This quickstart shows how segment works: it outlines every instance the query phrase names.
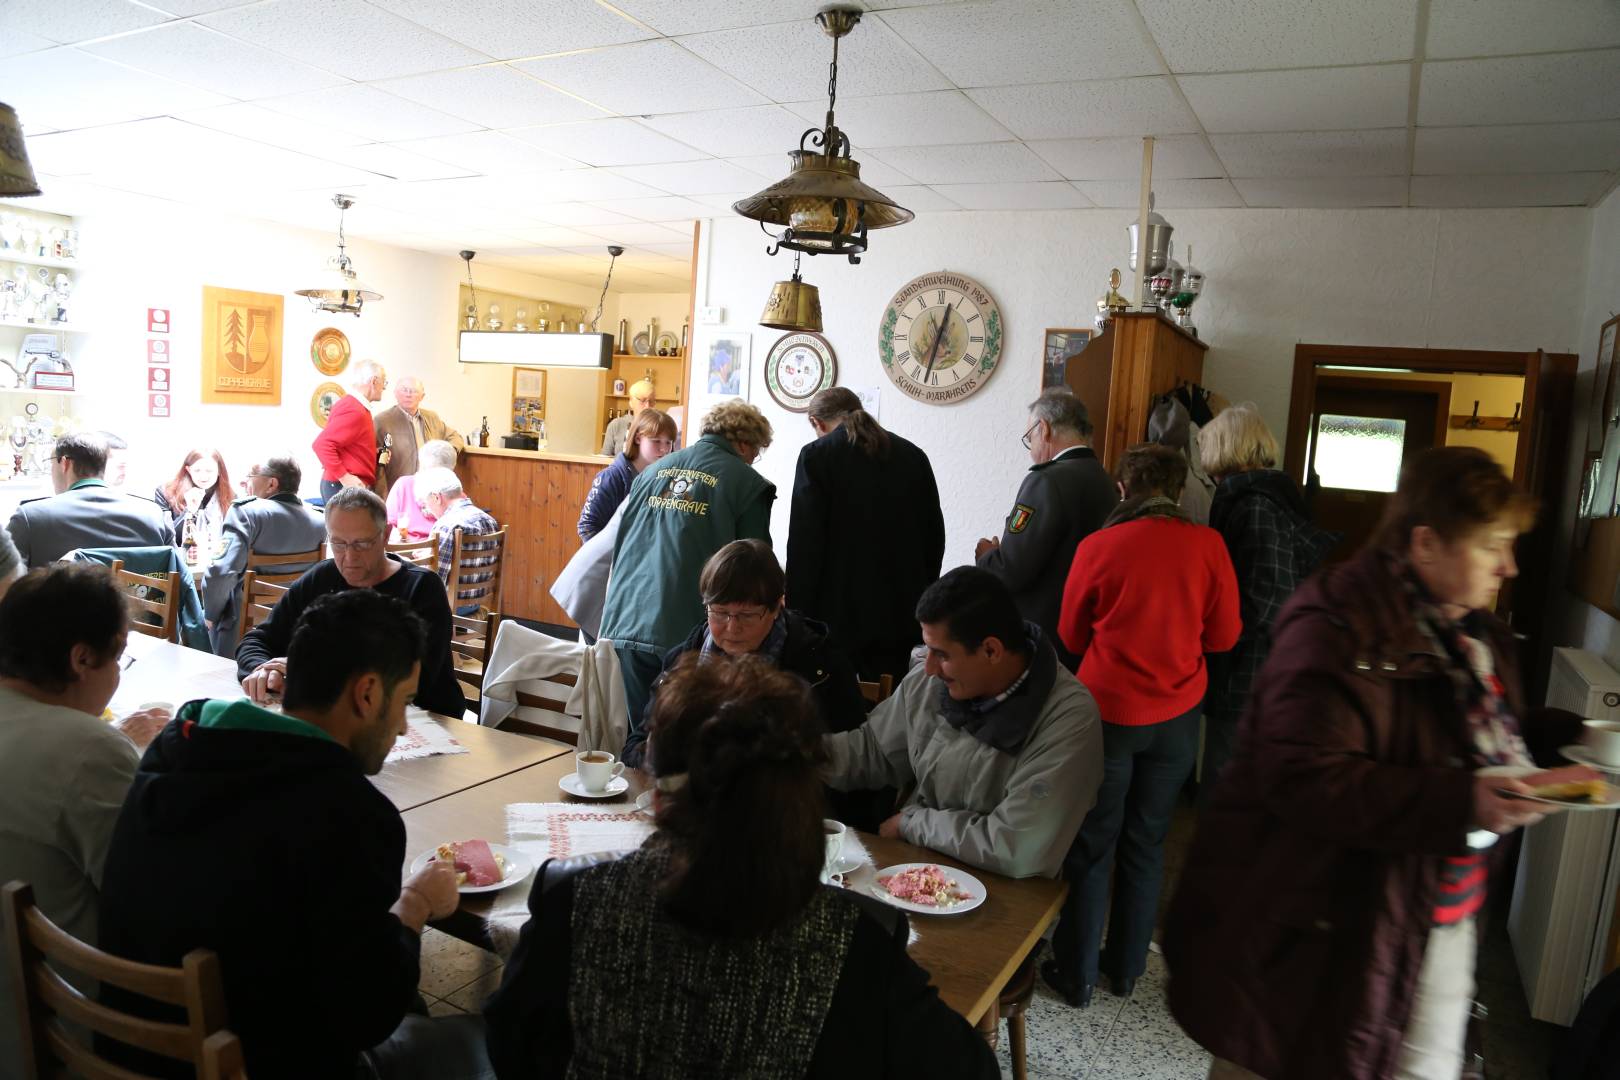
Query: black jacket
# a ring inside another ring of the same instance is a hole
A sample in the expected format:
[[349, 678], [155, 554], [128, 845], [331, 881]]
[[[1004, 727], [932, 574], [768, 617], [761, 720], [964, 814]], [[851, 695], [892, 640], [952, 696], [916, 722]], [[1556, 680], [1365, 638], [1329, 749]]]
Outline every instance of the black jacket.
[[1066, 649], [1058, 632], [1059, 613], [1064, 589], [1080, 541], [1101, 527], [1118, 501], [1118, 489], [1091, 449], [1082, 447], [1066, 451], [1060, 458], [1030, 467], [1021, 485], [999, 546], [989, 549], [976, 564], [998, 575], [1011, 591], [1022, 617], [1037, 624], [1056, 650], [1060, 663], [1072, 673], [1077, 670], [1080, 658]]
[[[940, 1001], [924, 970], [907, 956], [908, 922], [901, 912], [853, 892], [838, 893], [862, 911], [804, 1080], [856, 1080], [922, 1075], [947, 1080], [993, 1080], [1000, 1075], [994, 1056], [981, 1036]], [[574, 1027], [569, 1011], [573, 882], [603, 856], [544, 863], [529, 897], [530, 918], [506, 967], [501, 987], [485, 1006], [491, 1061], [500, 1080], [535, 1080], [566, 1075], [573, 1051]], [[693, 1024], [703, 1024], [703, 1002], [697, 1001], [691, 1014]], [[631, 979], [622, 989], [633, 1000], [639, 989]]]
[[[388, 555], [401, 566], [398, 571], [372, 589], [380, 593], [405, 601], [427, 624], [427, 652], [423, 659], [415, 703], [423, 709], [460, 719], [467, 706], [455, 673], [450, 652], [451, 618], [444, 582], [434, 573]], [[239, 679], [244, 679], [269, 658], [286, 657], [294, 628], [301, 614], [317, 597], [350, 589], [332, 559], [317, 564], [290, 585], [287, 595], [279, 600], [266, 620], [243, 635], [235, 652]]]
[[888, 457], [877, 461], [854, 447], [842, 427], [802, 447], [796, 468], [787, 551], [787, 602], [792, 608], [826, 623], [864, 675], [872, 680], [885, 671], [898, 681], [905, 674], [907, 653], [922, 640], [914, 611], [922, 591], [939, 577], [945, 546], [944, 524], [935, 477], [925, 452], [891, 432]]
[[[779, 669], [799, 676], [808, 684], [820, 718], [827, 732], [845, 731], [860, 726], [866, 719], [866, 703], [858, 688], [856, 672], [842, 649], [831, 640], [826, 626], [789, 608], [780, 616], [786, 623], [787, 635], [778, 664]], [[644, 767], [647, 733], [655, 689], [642, 716], [633, 719], [621, 757], [629, 767]], [[686, 654], [699, 651], [705, 639], [707, 623], [699, 623], [683, 642], [667, 652], [663, 658], [660, 679]]]
[[[241, 1038], [250, 1077], [330, 1077], [353, 1080], [358, 1054], [390, 1036], [414, 999], [419, 978], [419, 937], [388, 912], [399, 896], [406, 835], [398, 811], [370, 782], [349, 750], [334, 742], [298, 734], [198, 727], [193, 722], [201, 702], [192, 702], [153, 740], [140, 765], [113, 833], [101, 886], [100, 947], [116, 956], [173, 967], [193, 948], [213, 949], [220, 959], [230, 1029]], [[121, 1009], [160, 1019], [179, 1019], [179, 1010], [107, 987], [103, 999]], [[165, 1074], [192, 1075], [171, 1065]]]

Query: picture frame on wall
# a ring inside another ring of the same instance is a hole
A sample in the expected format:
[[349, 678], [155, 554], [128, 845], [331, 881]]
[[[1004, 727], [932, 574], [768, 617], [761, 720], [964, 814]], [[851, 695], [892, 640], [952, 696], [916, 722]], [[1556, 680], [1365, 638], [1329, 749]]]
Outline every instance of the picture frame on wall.
[[1620, 394], [1615, 385], [1615, 356], [1620, 337], [1620, 315], [1601, 325], [1599, 344], [1595, 359], [1587, 439], [1587, 454], [1601, 454], [1608, 432], [1614, 428], [1615, 413], [1620, 409]]
[[1049, 328], [1045, 330], [1041, 383], [1040, 388], [1043, 392], [1049, 388], [1067, 386], [1065, 376], [1068, 360], [1084, 349], [1096, 332], [1092, 327], [1080, 328]]
[[201, 354], [201, 401], [206, 404], [215, 403], [276, 406], [281, 402], [283, 296], [204, 285]]
[[728, 333], [714, 336], [709, 341], [705, 351], [706, 361], [704, 384], [706, 392], [711, 396], [748, 398], [752, 335], [745, 333]]

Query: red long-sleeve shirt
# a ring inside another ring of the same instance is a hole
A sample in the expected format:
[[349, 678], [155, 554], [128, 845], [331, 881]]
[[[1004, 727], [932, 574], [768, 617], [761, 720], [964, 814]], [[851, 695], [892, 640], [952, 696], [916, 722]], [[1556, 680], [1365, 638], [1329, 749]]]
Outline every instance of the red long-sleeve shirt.
[[345, 474], [352, 473], [368, 486], [374, 482], [377, 468], [375, 436], [372, 417], [362, 398], [347, 394], [333, 406], [327, 424], [313, 441], [313, 451], [322, 464], [322, 479], [337, 483]]
[[1232, 649], [1240, 634], [1239, 596], [1234, 571], [1223, 539], [1213, 529], [1169, 518], [1148, 517], [1101, 529], [1080, 542], [1065, 586], [1058, 626], [1064, 645], [1083, 658], [1077, 675], [1093, 695], [1105, 722], [1137, 726], [1161, 722], [1189, 712], [1202, 699], [1207, 682], [1204, 654]]

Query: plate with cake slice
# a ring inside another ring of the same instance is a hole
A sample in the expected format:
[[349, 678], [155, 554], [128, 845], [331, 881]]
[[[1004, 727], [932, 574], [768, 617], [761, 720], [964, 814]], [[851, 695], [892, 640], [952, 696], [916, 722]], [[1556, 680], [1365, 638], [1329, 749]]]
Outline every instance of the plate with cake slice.
[[498, 891], [525, 879], [533, 869], [533, 864], [524, 854], [511, 847], [474, 839], [442, 843], [416, 857], [409, 868], [413, 874], [435, 859], [452, 863], [457, 871], [459, 892], [464, 896]]
[[1594, 770], [1583, 766], [1575, 766], [1546, 769], [1508, 766], [1499, 766], [1480, 770], [1480, 775], [1512, 776], [1531, 784], [1532, 791], [1528, 793], [1509, 792], [1511, 797], [1569, 810], [1620, 810], [1620, 789], [1597, 776]]

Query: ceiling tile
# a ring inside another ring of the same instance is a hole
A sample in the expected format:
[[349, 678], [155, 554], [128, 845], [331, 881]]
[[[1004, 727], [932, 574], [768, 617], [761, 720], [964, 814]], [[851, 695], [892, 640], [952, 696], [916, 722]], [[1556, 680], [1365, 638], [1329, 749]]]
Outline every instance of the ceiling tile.
[[529, 228], [516, 230], [514, 234], [526, 242], [553, 248], [583, 246], [597, 242], [598, 238], [593, 235], [570, 228], [555, 226]]
[[744, 192], [720, 193], [708, 195], [699, 195], [691, 197], [691, 201], [709, 208], [710, 216], [718, 215], [725, 216], [733, 214], [732, 206], [737, 202], [752, 195], [754, 191], [742, 191]]
[[365, 142], [360, 136], [308, 120], [273, 111], [256, 104], [241, 102], [181, 113], [178, 118], [196, 125], [301, 152], [320, 156], [339, 150], [354, 148]]
[[522, 62], [514, 65], [549, 83], [617, 114], [652, 114], [714, 109], [764, 102], [762, 97], [670, 41], [654, 41]]
[[167, 20], [165, 14], [124, 0], [8, 0], [0, 8], [0, 38], [10, 38], [14, 35], [40, 38], [49, 43], [73, 43], [156, 25]]
[[1141, 11], [1172, 72], [1218, 72], [1363, 64], [1411, 59], [1413, 52], [1417, 5], [1410, 0], [1248, 0], [1207, 0], [1193, 5], [1180, 0], [1136, 0]]
[[1391, 65], [1276, 72], [1182, 76], [1179, 83], [1207, 132], [1310, 131], [1405, 126], [1407, 119], [1411, 65]]
[[958, 206], [933, 188], [920, 185], [903, 185], [884, 190], [886, 194], [897, 204], [916, 213], [956, 210]]
[[[959, 91], [946, 91], [846, 99], [841, 93], [837, 102], [837, 118], [840, 127], [863, 147], [908, 146], [1002, 141], [1012, 139], [1013, 135]], [[799, 102], [788, 107], [810, 124], [818, 127], [824, 121], [826, 101]]]
[[622, 118], [605, 118], [568, 123], [510, 129], [507, 134], [588, 165], [601, 167], [697, 160], [705, 156], [702, 151], [656, 132], [633, 120]]
[[441, 179], [472, 175], [476, 170], [457, 164], [434, 159], [386, 144], [373, 143], [352, 147], [336, 149], [319, 156], [395, 180], [410, 181]]
[[1060, 175], [1027, 147], [1016, 142], [957, 146], [890, 148], [882, 150], [882, 159], [922, 184], [977, 183], [1057, 180]]
[[[1029, 147], [1068, 179], [1125, 180], [1140, 176], [1142, 161], [1142, 140], [1133, 136], [1089, 139], [1048, 140], [1029, 142]], [[1224, 171], [1201, 137], [1194, 135], [1157, 137], [1154, 150], [1153, 173], [1155, 179], [1221, 176]]]
[[635, 222], [626, 224], [588, 227], [581, 230], [598, 238], [605, 243], [626, 245], [644, 243], [673, 243], [690, 237], [690, 231], [666, 225], [643, 222]]
[[85, 175], [104, 168], [108, 161], [133, 160], [147, 141], [164, 139], [178, 129], [179, 123], [167, 117], [126, 123], [92, 127], [29, 137], [27, 146], [35, 172], [61, 176]]
[[1605, 173], [1581, 173], [1450, 176], [1417, 176], [1412, 178], [1412, 206], [1467, 207], [1583, 206], [1612, 179]]
[[43, 127], [70, 129], [144, 118], [225, 104], [230, 98], [117, 64], [72, 48], [57, 48], [9, 58], [0, 67], [0, 100], [12, 105], [30, 133]]
[[602, 110], [556, 90], [504, 64], [454, 70], [377, 83], [377, 88], [419, 104], [492, 128], [506, 128], [603, 116]]
[[580, 227], [626, 223], [634, 219], [626, 215], [581, 202], [561, 202], [546, 205], [540, 213], [543, 220], [557, 226]]
[[788, 150], [798, 149], [800, 137], [810, 125], [787, 109], [775, 104], [742, 108], [728, 108], [655, 116], [643, 121], [651, 128], [712, 155], [726, 158], [777, 153], [785, 173]]
[[143, 70], [240, 99], [253, 99], [338, 85], [342, 80], [334, 75], [198, 25], [187, 23], [173, 23], [159, 28], [86, 46], [88, 52]]
[[1264, 178], [1234, 179], [1233, 183], [1249, 207], [1273, 207], [1326, 208], [1400, 206], [1405, 204], [1407, 181], [1403, 176], [1388, 177]]
[[1620, 121], [1586, 123], [1519, 125], [1453, 128], [1418, 128], [1413, 171], [1419, 174], [1490, 173], [1534, 173], [1550, 171], [1606, 171], [1620, 168]]
[[[800, 20], [812, 16], [816, 10], [814, 5], [808, 7], [800, 0], [704, 0], [700, 4], [689, 0], [616, 0], [615, 6], [661, 33], [668, 36]], [[873, 5], [854, 3], [858, 7], [869, 7]]]
[[140, 0], [144, 4], [161, 10], [177, 17], [188, 17], [230, 8], [243, 6], [255, 0]]
[[[856, 148], [851, 155], [860, 166], [860, 177], [863, 182], [879, 188], [914, 183], [913, 179], [873, 155], [877, 152]], [[727, 159], [733, 164], [737, 165], [755, 174], [762, 180], [776, 181], [787, 175], [790, 167], [785, 152]], [[763, 187], [763, 183], [755, 183], [755, 189]]]
[[671, 196], [664, 197], [595, 202], [596, 206], [634, 220], [656, 222], [688, 221], [694, 218], [711, 216], [709, 209], [703, 204], [687, 198]]
[[350, 131], [372, 141], [393, 142], [476, 130], [477, 125], [407, 101], [366, 85], [350, 84], [330, 89], [269, 99], [259, 102], [264, 108]]
[[50, 48], [57, 43], [47, 38], [13, 29], [8, 29], [4, 35], [0, 35], [0, 57], [15, 56]]
[[970, 90], [967, 95], [1017, 136], [1026, 139], [1077, 138], [1116, 135], [1138, 136], [1189, 133], [1197, 130], [1196, 120], [1176, 96], [1168, 78], [1155, 77], [998, 87]]
[[[649, 186], [618, 175], [613, 170], [582, 168], [539, 174], [525, 180], [533, 189], [533, 197], [543, 201], [570, 202], [655, 197], [665, 193]], [[548, 218], [554, 224], [571, 224]]]
[[1016, 182], [1012, 183], [979, 183], [936, 185], [936, 191], [965, 210], [1030, 210], [1079, 208], [1091, 206], [1089, 200], [1071, 184], [1066, 182]]
[[618, 44], [652, 37], [651, 33], [594, 0], [547, 0], [543, 4], [522, 0], [374, 0], [381, 7], [489, 55], [504, 59], [529, 57]]
[[352, 79], [366, 81], [480, 63], [490, 58], [361, 0], [272, 0], [262, 3], [204, 16], [198, 22], [236, 37]]
[[[831, 43], [812, 17], [803, 17], [790, 22], [681, 37], [679, 44], [756, 90], [777, 101], [794, 101], [826, 96]], [[838, 90], [841, 96], [866, 96], [948, 88], [947, 81], [880, 21], [868, 18], [839, 43]]]
[[1556, 4], [1526, 2], [1522, 0], [1431, 0], [1426, 51], [1429, 58], [1481, 56], [1620, 46], [1620, 6], [1609, 0], [1562, 0]]
[[1129, 0], [991, 0], [975, 3], [908, 8], [884, 13], [879, 17], [959, 87], [976, 87], [1030, 82], [1052, 78], [1052, 72], [1091, 79], [1160, 74], [1162, 70], [1138, 23]]
[[1423, 70], [1417, 123], [1424, 126], [1557, 122], [1620, 118], [1620, 81], [1614, 74], [1620, 67], [1620, 49], [1595, 52], [1425, 63]]
[[[638, 244], [635, 250], [661, 256], [689, 265], [692, 257], [692, 244], [689, 238], [683, 241], [666, 243], [660, 242]], [[713, 216], [705, 212], [702, 217]]]
[[1389, 176], [1407, 172], [1407, 133], [1404, 128], [1372, 131], [1346, 131], [1212, 135], [1211, 140], [1230, 177]]
[[[1231, 183], [1224, 179], [1174, 179], [1159, 180], [1155, 169], [1154, 191], [1156, 208], [1163, 210], [1183, 208], [1240, 207], [1242, 202]], [[1128, 180], [1078, 181], [1074, 185], [1098, 207], [1135, 209], [1139, 207], [1140, 182]]]
[[754, 174], [745, 169], [721, 160], [706, 159], [686, 162], [619, 167], [613, 170], [617, 175], [675, 195], [706, 194], [729, 191], [748, 186], [756, 182]]
[[545, 151], [533, 145], [494, 131], [479, 131], [407, 141], [396, 144], [400, 149], [440, 160], [476, 173], [495, 174], [534, 172], [576, 167], [573, 161]]

